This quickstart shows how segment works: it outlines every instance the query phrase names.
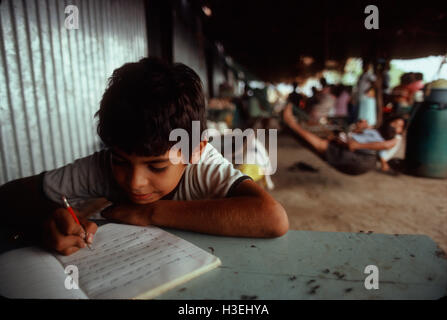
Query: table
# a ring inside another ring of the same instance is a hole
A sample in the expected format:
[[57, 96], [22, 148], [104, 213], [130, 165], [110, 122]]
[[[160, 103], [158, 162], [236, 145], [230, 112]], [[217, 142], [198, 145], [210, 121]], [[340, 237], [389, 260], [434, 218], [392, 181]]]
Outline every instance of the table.
[[[166, 230], [218, 256], [222, 262], [221, 266], [167, 292], [157, 297], [157, 299], [273, 299], [291, 300], [298, 299], [437, 299], [447, 296], [447, 260], [444, 253], [430, 237], [422, 235], [393, 235], [369, 233], [321, 232], [313, 231], [290, 231], [282, 237], [272, 239], [242, 238], [215, 236], [164, 228]], [[365, 279], [370, 275], [363, 272], [368, 264], [377, 266], [379, 273], [378, 281], [379, 289], [365, 289]], [[21, 247], [1, 242], [1, 252]], [[95, 221], [100, 225], [106, 221]]]
[[[161, 295], [157, 299], [333, 299], [438, 299], [447, 295], [447, 260], [442, 251], [429, 236], [419, 235], [393, 235], [366, 233], [325, 232], [305, 231], [290, 231], [283, 237], [272, 239], [237, 238], [206, 235], [183, 231], [167, 229], [166, 230], [218, 256], [222, 262], [221, 266]], [[365, 289], [365, 279], [370, 275], [363, 272], [368, 264], [377, 266], [379, 273], [379, 289]]]

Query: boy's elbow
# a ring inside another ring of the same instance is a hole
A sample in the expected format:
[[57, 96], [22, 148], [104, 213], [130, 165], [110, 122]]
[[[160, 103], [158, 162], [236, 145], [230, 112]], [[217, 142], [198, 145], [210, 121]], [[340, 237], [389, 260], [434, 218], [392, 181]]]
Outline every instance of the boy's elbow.
[[387, 150], [391, 149], [395, 146], [396, 142], [394, 139], [392, 140], [387, 140], [385, 143], [385, 149]]
[[281, 204], [276, 201], [274, 201], [267, 206], [269, 219], [265, 219], [268, 223], [267, 227], [267, 232], [266, 236], [272, 238], [276, 237], [280, 237], [284, 235], [288, 232], [289, 228], [289, 223], [287, 214], [285, 210]]

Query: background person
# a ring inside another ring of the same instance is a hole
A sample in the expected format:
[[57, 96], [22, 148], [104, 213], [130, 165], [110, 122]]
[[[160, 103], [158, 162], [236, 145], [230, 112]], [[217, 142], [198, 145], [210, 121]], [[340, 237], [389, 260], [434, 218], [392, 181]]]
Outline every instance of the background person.
[[347, 137], [338, 137], [331, 139], [323, 139], [301, 127], [298, 123], [293, 115], [290, 106], [283, 112], [284, 122], [307, 143], [315, 153], [337, 170], [343, 173], [351, 175], [357, 175], [365, 173], [376, 168], [377, 155], [377, 151], [388, 150], [394, 147], [398, 142], [394, 135], [403, 133], [405, 122], [400, 118], [392, 119], [382, 126], [380, 130], [370, 129], [367, 122], [364, 120], [359, 121], [351, 134]]

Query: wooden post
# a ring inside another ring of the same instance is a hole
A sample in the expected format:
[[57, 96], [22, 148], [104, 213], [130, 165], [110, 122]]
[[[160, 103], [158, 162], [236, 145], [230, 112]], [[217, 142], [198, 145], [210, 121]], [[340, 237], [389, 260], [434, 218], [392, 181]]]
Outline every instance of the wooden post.
[[377, 118], [376, 127], [380, 127], [382, 125], [383, 119], [383, 68], [379, 67], [376, 72], [376, 79], [377, 77], [376, 84], [376, 100], [377, 114]]
[[375, 81], [376, 89], [376, 112], [377, 116], [376, 123], [376, 127], [381, 127], [383, 120], [383, 80], [384, 76], [383, 74], [384, 70], [383, 66], [379, 63], [379, 59], [381, 56], [382, 51], [381, 48], [382, 48], [380, 40], [380, 28], [372, 35], [373, 40], [374, 70], [376, 77], [376, 83]]

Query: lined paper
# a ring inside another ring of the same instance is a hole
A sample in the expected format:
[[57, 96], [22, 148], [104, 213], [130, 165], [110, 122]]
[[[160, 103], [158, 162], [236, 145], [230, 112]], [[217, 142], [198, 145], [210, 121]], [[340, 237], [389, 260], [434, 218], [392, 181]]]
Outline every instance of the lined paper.
[[64, 282], [67, 277], [62, 266], [54, 256], [47, 252], [37, 247], [28, 247], [15, 250], [5, 253], [0, 256], [0, 295], [10, 298], [49, 299], [87, 299], [87, 297], [81, 289], [66, 290]]
[[[11, 298], [74, 299], [109, 299], [152, 298], [172, 288], [220, 265], [220, 261], [217, 257], [178, 237], [156, 227], [142, 227], [110, 223], [100, 227], [96, 233], [93, 245], [94, 251], [84, 248], [69, 256], [55, 255], [36, 247], [31, 247], [15, 250], [0, 255], [0, 295]], [[68, 275], [64, 271], [69, 264], [78, 267], [79, 281], [79, 289], [69, 290], [65, 288], [65, 281]]]
[[174, 285], [178, 284], [191, 278], [191, 274], [197, 275], [219, 265], [221, 261], [216, 257], [188, 242], [157, 227], [144, 227], [116, 224], [111, 223], [101, 227], [96, 234], [93, 246], [94, 250], [81, 250], [70, 256], [56, 256], [63, 266], [76, 265], [79, 271], [79, 285], [90, 299], [98, 298], [102, 299], [117, 298], [133, 298], [139, 296], [149, 298], [157, 295]]

